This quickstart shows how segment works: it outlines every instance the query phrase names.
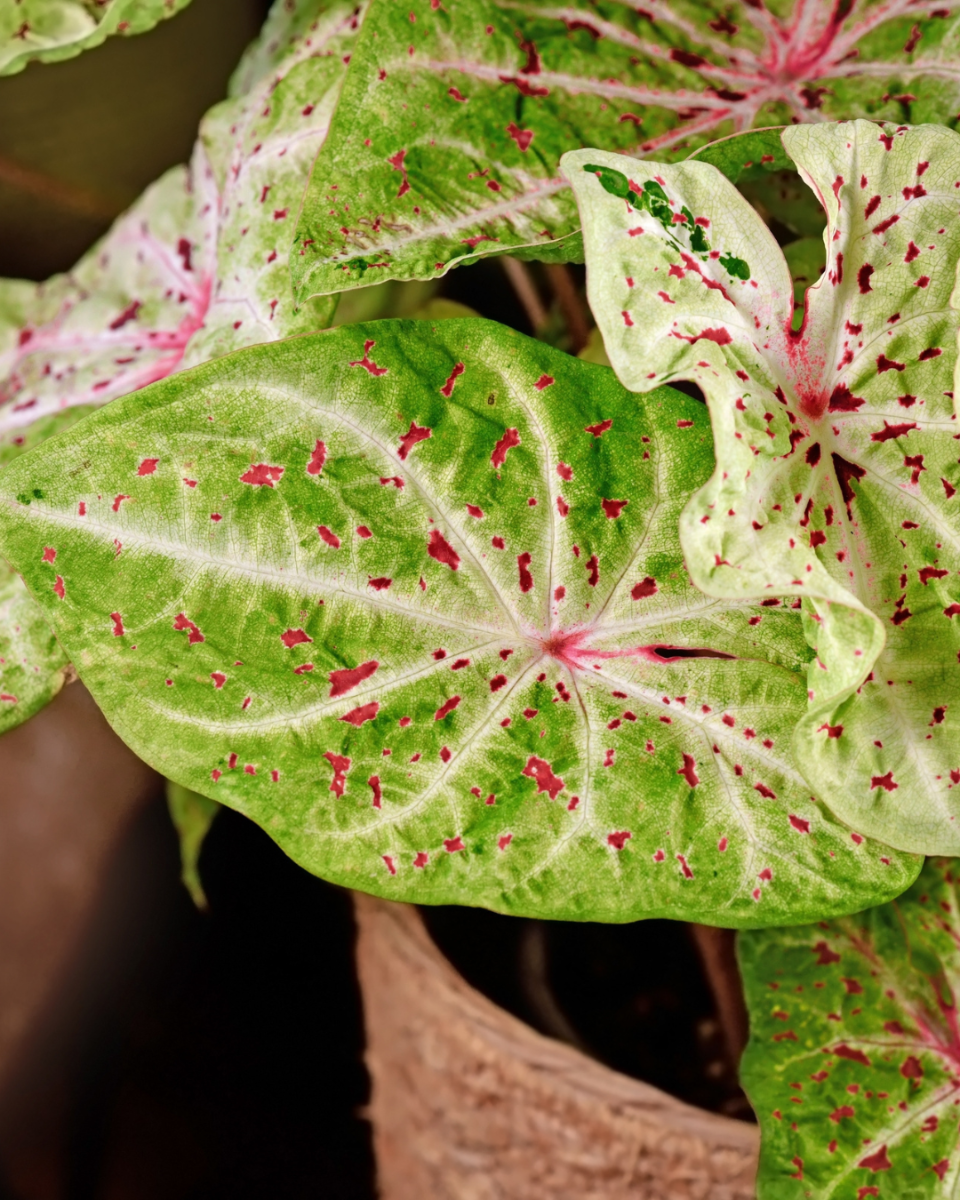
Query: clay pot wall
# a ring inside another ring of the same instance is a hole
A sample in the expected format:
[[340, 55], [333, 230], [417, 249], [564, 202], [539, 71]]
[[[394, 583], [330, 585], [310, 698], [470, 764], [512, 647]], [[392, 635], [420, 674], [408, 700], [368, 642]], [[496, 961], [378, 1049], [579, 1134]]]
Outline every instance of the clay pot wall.
[[753, 1200], [759, 1134], [754, 1126], [695, 1109], [648, 1085], [615, 1072], [563, 1044], [545, 1038], [471, 988], [435, 947], [415, 909], [357, 894], [358, 966], [362, 989], [372, 1090], [371, 1107], [381, 1200]]

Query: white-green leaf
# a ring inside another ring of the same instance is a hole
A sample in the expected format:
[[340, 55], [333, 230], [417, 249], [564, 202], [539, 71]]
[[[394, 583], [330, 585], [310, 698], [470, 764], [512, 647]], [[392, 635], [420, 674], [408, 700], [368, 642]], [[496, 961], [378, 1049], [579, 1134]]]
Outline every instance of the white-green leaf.
[[960, 740], [960, 603], [960, 479], [952, 395], [958, 316], [948, 305], [960, 248], [960, 136], [939, 126], [897, 127], [860, 122], [788, 128], [782, 143], [826, 208], [825, 275], [807, 292], [805, 325], [792, 331], [793, 287], [785, 258], [767, 228], [730, 183], [708, 164], [641, 164], [602, 152], [580, 151], [564, 159], [583, 213], [590, 299], [612, 363], [623, 381], [637, 391], [676, 379], [694, 379], [707, 395], [716, 442], [717, 470], [683, 515], [680, 534], [695, 582], [709, 594], [729, 597], [804, 596], [808, 639], [818, 654], [807, 676], [811, 707], [796, 729], [797, 758], [813, 790], [850, 824], [903, 849], [960, 853]]
[[108, 36], [138, 34], [150, 30], [160, 21], [172, 16], [185, 7], [189, 0], [0, 0], [0, 76], [18, 73], [31, 61], [54, 62], [69, 58], [103, 43]]
[[[682, 506], [713, 467], [705, 407], [667, 389], [638, 402], [607, 368], [588, 365], [488, 321], [381, 321], [249, 349], [175, 376], [110, 406], [16, 461], [0, 475], [0, 548], [20, 569], [105, 714], [128, 744], [171, 779], [251, 815], [300, 863], [326, 878], [400, 900], [479, 904], [508, 912], [619, 921], [660, 914], [730, 925], [761, 925], [844, 911], [900, 893], [920, 863], [850, 832], [811, 797], [791, 754], [790, 734], [804, 707], [807, 646], [790, 605], [711, 601], [691, 586], [680, 553], [676, 527]], [[55, 549], [65, 595], [56, 594], [45, 547]]]

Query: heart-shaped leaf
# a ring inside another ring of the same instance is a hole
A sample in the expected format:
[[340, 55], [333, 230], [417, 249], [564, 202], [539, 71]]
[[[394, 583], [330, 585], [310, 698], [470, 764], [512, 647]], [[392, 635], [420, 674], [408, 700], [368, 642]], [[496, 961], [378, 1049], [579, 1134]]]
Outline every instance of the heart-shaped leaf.
[[960, 708], [959, 543], [955, 532], [960, 488], [952, 397], [958, 318], [948, 305], [960, 248], [960, 136], [935, 125], [913, 129], [858, 123], [787, 128], [782, 142], [827, 209], [826, 273], [807, 293], [803, 327], [792, 330], [793, 290], [785, 258], [761, 219], [717, 171], [705, 164], [656, 165], [590, 150], [564, 159], [583, 212], [589, 294], [612, 364], [626, 385], [639, 390], [678, 378], [696, 380], [708, 397], [717, 449], [717, 471], [684, 513], [680, 533], [694, 581], [709, 594], [732, 597], [794, 594], [806, 597], [808, 637], [818, 655], [807, 676], [811, 707], [797, 729], [798, 760], [813, 789], [846, 821], [894, 845], [917, 851], [960, 851], [959, 752], [953, 730]]
[[574, 260], [580, 249], [576, 209], [557, 164], [562, 153], [585, 144], [657, 158], [683, 157], [695, 146], [733, 131], [830, 117], [953, 122], [960, 106], [956, 0], [930, 10], [899, 0], [884, 4], [796, 0], [768, 8], [761, 0], [690, 5], [679, 0], [608, 4], [602, 10], [587, 0], [558, 5], [550, 0], [409, 0], [372, 0], [329, 138], [319, 156], [302, 212], [291, 267], [298, 297], [335, 292], [380, 278], [433, 278], [472, 257], [528, 247], [531, 252]]
[[115, 34], [128, 35], [146, 32], [158, 23], [183, 9], [190, 0], [96, 0], [92, 4], [87, 0], [13, 0], [0, 5], [0, 76], [18, 73], [31, 61], [54, 62], [73, 57], [104, 42], [107, 37]]
[[939, 1198], [953, 1195], [960, 1177], [960, 1149], [957, 1130], [960, 1065], [957, 1008], [960, 979], [960, 918], [955, 861], [930, 859], [911, 890], [894, 903], [830, 923], [741, 935], [739, 951], [750, 1015], [751, 1036], [740, 1074], [763, 1130], [757, 1195], [763, 1200], [884, 1197]]
[[[388, 896], [431, 903], [465, 902], [520, 913], [619, 921], [657, 914], [749, 926], [841, 911], [901, 892], [920, 864], [850, 832], [811, 799], [791, 757], [790, 732], [803, 710], [806, 647], [797, 613], [778, 601], [756, 606], [707, 599], [691, 587], [676, 539], [680, 508], [713, 466], [706, 408], [668, 389], [638, 402], [606, 368], [590, 366], [488, 321], [374, 322], [242, 351], [123, 399], [17, 461], [0, 475], [1, 548], [23, 574], [109, 720], [132, 747], [167, 776], [251, 815], [300, 863], [329, 879]], [[55, 548], [64, 594], [55, 591], [46, 546]]]

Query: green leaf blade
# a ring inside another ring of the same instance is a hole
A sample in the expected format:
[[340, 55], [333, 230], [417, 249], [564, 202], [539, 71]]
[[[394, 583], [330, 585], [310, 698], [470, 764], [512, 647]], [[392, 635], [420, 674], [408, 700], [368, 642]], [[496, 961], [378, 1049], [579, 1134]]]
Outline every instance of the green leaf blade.
[[960, 78], [954, 65], [958, 21], [952, 13], [902, 17], [897, 9], [855, 5], [843, 20], [827, 5], [785, 5], [775, 13], [743, 2], [705, 9], [662, 0], [645, 7], [615, 5], [602, 13], [584, 0], [561, 8], [545, 0], [521, 4], [484, 0], [455, 0], [439, 6], [420, 0], [406, 6], [372, 0], [352, 60], [343, 98], [307, 193], [291, 261], [295, 290], [300, 299], [368, 284], [371, 278], [433, 278], [476, 256], [516, 251], [547, 256], [576, 252], [577, 216], [557, 163], [562, 154], [586, 143], [642, 157], [673, 159], [733, 131], [831, 118], [865, 117], [895, 121], [916, 119], [953, 123], [960, 103]]
[[949, 1195], [959, 1172], [956, 1126], [958, 1055], [955, 1020], [957, 977], [957, 893], [951, 860], [930, 860], [914, 886], [896, 902], [841, 920], [804, 927], [740, 935], [739, 954], [750, 1014], [751, 1038], [740, 1069], [743, 1082], [759, 1117], [762, 1134], [758, 1195], [761, 1200], [790, 1200], [813, 1196], [884, 1195], [922, 1198]]
[[[704, 406], [673, 392], [657, 392], [639, 405], [607, 369], [589, 366], [483, 320], [371, 323], [248, 350], [177, 376], [112, 406], [14, 464], [1, 477], [3, 548], [24, 574], [105, 713], [126, 740], [170, 778], [253, 816], [299, 862], [328, 879], [398, 899], [479, 904], [503, 911], [580, 919], [628, 920], [659, 914], [746, 926], [841, 910], [902, 891], [920, 866], [917, 860], [855, 837], [810, 796], [791, 755], [790, 733], [803, 709], [807, 650], [796, 611], [705, 599], [687, 579], [675, 533], [680, 509], [713, 462]], [[44, 593], [37, 538], [56, 546], [66, 587], [62, 604]], [[44, 494], [23, 496], [26, 480]]]

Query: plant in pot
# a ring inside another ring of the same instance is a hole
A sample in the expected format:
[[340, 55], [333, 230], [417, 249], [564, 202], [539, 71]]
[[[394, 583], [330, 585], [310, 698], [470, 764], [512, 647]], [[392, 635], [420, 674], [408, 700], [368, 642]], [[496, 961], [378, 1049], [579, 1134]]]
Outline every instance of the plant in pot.
[[[249, 815], [305, 869], [362, 893], [426, 905], [470, 905], [527, 917], [618, 923], [660, 917], [736, 930], [752, 1033], [741, 1074], [761, 1127], [761, 1197], [950, 1195], [959, 1177], [956, 882], [959, 628], [954, 282], [960, 251], [955, 9], [913, 5], [690, 8], [380, 0], [361, 6], [278, 4], [224, 101], [205, 118], [191, 168], [164, 176], [71, 274], [41, 286], [5, 283], [0, 548], [6, 558], [1, 717], [9, 728], [49, 701], [72, 664], [121, 738], [167, 778], [190, 869], [218, 803]], [[539, 304], [522, 259], [558, 269], [560, 307], [577, 305], [564, 263], [586, 261], [587, 297], [609, 367], [491, 321], [422, 305], [400, 320], [394, 281], [437, 281], [457, 267], [508, 251], [521, 294]]]

